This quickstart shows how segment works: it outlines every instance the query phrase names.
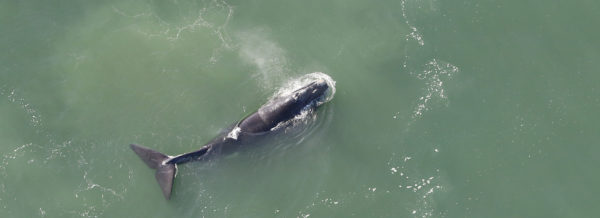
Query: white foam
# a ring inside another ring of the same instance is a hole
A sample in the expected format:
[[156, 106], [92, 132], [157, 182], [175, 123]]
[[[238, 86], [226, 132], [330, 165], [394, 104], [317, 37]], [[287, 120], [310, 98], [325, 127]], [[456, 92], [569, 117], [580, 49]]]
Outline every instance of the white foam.
[[[336, 82], [328, 75], [321, 72], [312, 72], [314, 73], [307, 74], [295, 79], [291, 80], [281, 87], [274, 95], [270, 97], [269, 102], [282, 97], [289, 96], [297, 90], [308, 85], [313, 82], [326, 82], [329, 88], [324, 95], [325, 96], [312, 103], [319, 106], [333, 99], [334, 95], [336, 91], [335, 86]], [[284, 122], [281, 122], [271, 129], [271, 131], [277, 130], [289, 126], [294, 126], [300, 123], [308, 123], [312, 120], [316, 119], [316, 114], [312, 112], [314, 112], [312, 104], [309, 104], [297, 115], [293, 118]]]

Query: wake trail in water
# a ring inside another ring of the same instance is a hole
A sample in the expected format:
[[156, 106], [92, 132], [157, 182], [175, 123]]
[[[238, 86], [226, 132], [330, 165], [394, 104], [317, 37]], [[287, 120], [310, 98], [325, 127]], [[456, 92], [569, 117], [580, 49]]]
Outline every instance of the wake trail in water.
[[[406, 35], [405, 39], [408, 43], [412, 39], [416, 41], [417, 45], [417, 50], [411, 50], [407, 45], [404, 51], [404, 57], [403, 68], [409, 71], [409, 74], [424, 82], [425, 87], [423, 89], [425, 93], [417, 98], [416, 106], [409, 122], [410, 125], [415, 122], [424, 115], [424, 113], [432, 109], [436, 104], [443, 103], [447, 104], [447, 97], [444, 83], [452, 79], [454, 75], [459, 72], [459, 68], [451, 63], [435, 58], [430, 59], [427, 63], [412, 63], [410, 57], [414, 53], [424, 52], [427, 49], [424, 37], [413, 24], [409, 20], [407, 5], [407, 0], [401, 0], [401, 7], [402, 15], [406, 25], [410, 28], [410, 33]], [[399, 114], [396, 114], [392, 117], [397, 118]], [[434, 0], [430, 4], [436, 3]], [[422, 8], [420, 4], [417, 8]]]
[[[211, 1], [204, 1], [198, 2], [199, 6], [194, 4], [190, 5], [176, 2], [172, 2], [179, 10], [180, 17], [181, 21], [177, 22], [165, 20], [148, 4], [143, 11], [128, 12], [128, 5], [112, 5], [111, 8], [114, 13], [125, 18], [133, 21], [132, 25], [127, 28], [133, 28], [139, 33], [144, 35], [149, 38], [156, 38], [165, 39], [171, 42], [175, 43], [181, 40], [187, 34], [197, 32], [208, 31], [221, 43], [218, 47], [213, 49], [212, 54], [208, 61], [213, 64], [216, 64], [222, 56], [222, 52], [234, 50], [235, 46], [227, 30], [229, 24], [234, 14], [234, 8], [225, 1], [221, 0], [213, 0]], [[149, 27], [144, 24], [148, 23], [154, 24]], [[195, 10], [193, 9], [200, 6], [200, 9]]]
[[[420, 121], [425, 114], [439, 105], [449, 105], [446, 84], [459, 72], [459, 68], [452, 64], [434, 57], [423, 63], [412, 57], [422, 53], [432, 53], [427, 45], [425, 37], [421, 34], [416, 26], [410, 21], [409, 14], [412, 8], [423, 9], [427, 2], [417, 2], [406, 0], [401, 0], [401, 9], [403, 18], [410, 31], [403, 39], [408, 42], [414, 41], [414, 46], [406, 46], [404, 50], [404, 61], [402, 66], [410, 75], [423, 82], [421, 94], [415, 98], [414, 105], [400, 140], [399, 144], [405, 144], [407, 139], [414, 135], [411, 131], [414, 124]], [[406, 208], [409, 216], [420, 217], [431, 217], [437, 214], [443, 216], [443, 212], [436, 210], [434, 196], [437, 192], [445, 190], [443, 183], [443, 172], [436, 168], [424, 169], [415, 165], [416, 161], [424, 161], [415, 159], [426, 158], [430, 155], [413, 154], [402, 151], [402, 155], [393, 153], [386, 165], [389, 170], [391, 182], [397, 183], [397, 187], [385, 187], [386, 192], [400, 192], [406, 194], [410, 193], [415, 197], [414, 208]], [[433, 11], [437, 1], [433, 0], [429, 3]], [[401, 116], [400, 111], [391, 116], [396, 119]], [[438, 154], [439, 150], [436, 146], [430, 153]], [[370, 191], [376, 192], [375, 186]]]
[[427, 111], [431, 109], [430, 105], [432, 100], [437, 100], [438, 103], [447, 103], [447, 97], [445, 89], [444, 82], [452, 79], [453, 75], [458, 72], [458, 67], [446, 62], [435, 60], [437, 59], [433, 59], [425, 65], [425, 69], [421, 72], [415, 75], [420, 80], [424, 81], [425, 85], [425, 94], [418, 98], [417, 106], [413, 113], [413, 119], [415, 120], [423, 115]]

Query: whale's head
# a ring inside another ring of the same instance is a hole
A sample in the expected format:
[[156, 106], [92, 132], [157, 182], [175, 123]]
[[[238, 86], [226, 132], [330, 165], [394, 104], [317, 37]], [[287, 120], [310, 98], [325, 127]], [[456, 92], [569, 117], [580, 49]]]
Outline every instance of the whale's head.
[[271, 102], [286, 102], [286, 104], [291, 104], [301, 106], [305, 106], [313, 104], [315, 106], [319, 106], [324, 103], [330, 101], [335, 93], [335, 82], [329, 75], [319, 72], [315, 72], [291, 81], [280, 89], [271, 99]]
[[308, 84], [298, 89], [291, 93], [292, 94], [288, 97], [291, 104], [295, 104], [301, 106], [307, 106], [313, 104], [317, 104], [320, 102], [322, 102], [325, 97], [327, 91], [328, 91], [329, 87], [326, 81], [322, 79], [319, 79]]
[[300, 114], [303, 110], [315, 108], [330, 100], [335, 92], [335, 82], [328, 75], [321, 73], [311, 73], [281, 88], [269, 101], [269, 102], [261, 107], [258, 112], [263, 119], [271, 123], [281, 122]]

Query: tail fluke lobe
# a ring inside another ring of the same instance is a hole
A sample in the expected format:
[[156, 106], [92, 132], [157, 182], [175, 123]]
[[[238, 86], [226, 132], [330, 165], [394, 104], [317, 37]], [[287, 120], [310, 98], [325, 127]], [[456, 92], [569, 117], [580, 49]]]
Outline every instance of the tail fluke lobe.
[[160, 165], [157, 169], [155, 176], [160, 186], [164, 196], [167, 200], [170, 199], [173, 182], [176, 172], [177, 169], [175, 164], [163, 164], [165, 165]]
[[130, 146], [133, 151], [151, 168], [156, 170], [155, 176], [166, 199], [170, 199], [173, 182], [177, 169], [175, 164], [166, 163], [170, 157], [161, 153], [145, 147], [139, 145], [131, 144]]
[[145, 147], [139, 145], [131, 144], [130, 146], [133, 151], [152, 169], [156, 169], [161, 165], [163, 161], [164, 161], [170, 158], [168, 156], [161, 153]]

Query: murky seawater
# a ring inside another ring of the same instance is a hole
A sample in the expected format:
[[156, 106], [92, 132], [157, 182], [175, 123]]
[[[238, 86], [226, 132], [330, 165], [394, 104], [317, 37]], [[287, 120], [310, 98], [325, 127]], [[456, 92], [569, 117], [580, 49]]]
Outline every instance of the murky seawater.
[[[0, 175], [0, 217], [452, 217], [596, 217], [600, 177], [595, 172], [599, 165], [600, 79], [600, 33], [596, 20], [600, 4], [594, 1], [466, 1], [462, 0], [326, 1], [231, 1], [227, 0], [171, 1], [139, 1], [0, 1]], [[152, 173], [127, 146], [135, 142], [172, 155], [195, 150], [241, 118], [255, 111], [276, 92], [295, 78], [314, 72], [325, 72], [336, 81], [336, 96], [316, 111], [315, 122], [294, 137], [276, 136], [255, 147], [205, 163], [197, 162], [180, 166], [170, 202], [164, 199]]]

